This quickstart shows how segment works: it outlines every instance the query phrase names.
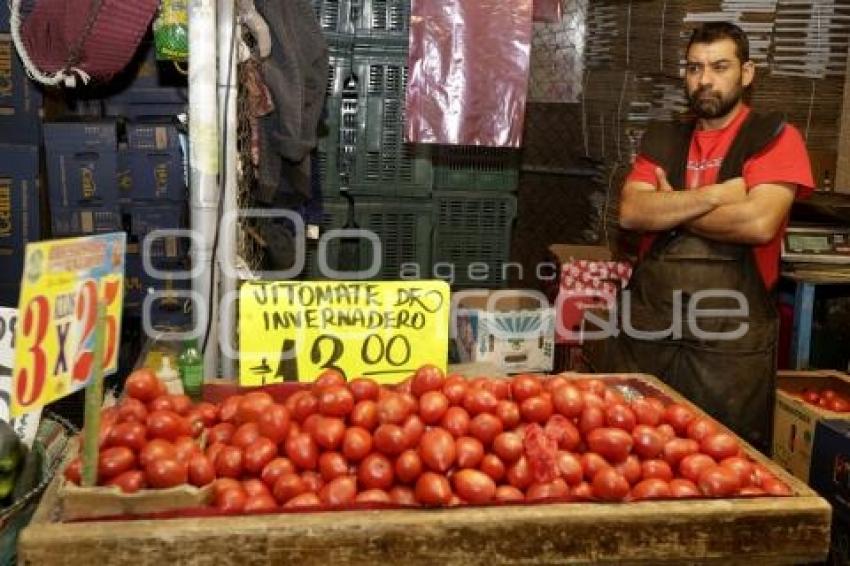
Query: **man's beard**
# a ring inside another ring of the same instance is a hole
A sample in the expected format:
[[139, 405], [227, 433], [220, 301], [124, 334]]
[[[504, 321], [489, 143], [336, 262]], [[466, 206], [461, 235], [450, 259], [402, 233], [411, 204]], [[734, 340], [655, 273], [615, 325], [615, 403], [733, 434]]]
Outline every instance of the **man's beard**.
[[741, 99], [743, 94], [743, 88], [739, 85], [725, 97], [718, 92], [700, 88], [688, 95], [689, 103], [690, 108], [698, 118], [707, 119], [715, 119], [724, 117], [732, 111]]

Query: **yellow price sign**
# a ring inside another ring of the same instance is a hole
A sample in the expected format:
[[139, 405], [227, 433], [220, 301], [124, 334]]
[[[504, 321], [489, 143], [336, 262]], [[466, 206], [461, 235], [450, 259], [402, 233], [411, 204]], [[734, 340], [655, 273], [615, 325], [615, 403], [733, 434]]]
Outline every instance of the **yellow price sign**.
[[27, 247], [16, 329], [12, 395], [12, 415], [17, 416], [33, 410], [85, 387], [91, 379], [94, 359], [94, 338], [98, 302], [105, 303], [106, 310], [103, 370], [106, 376], [117, 369], [123, 294], [123, 281], [126, 234], [116, 233], [88, 237], [29, 243]]
[[386, 282], [247, 282], [241, 287], [239, 309], [240, 383], [247, 387], [287, 381], [312, 381], [325, 369], [337, 369], [349, 379], [361, 376], [370, 377], [381, 383], [394, 383], [402, 380], [428, 362], [446, 370], [450, 308], [450, 291], [444, 281]]

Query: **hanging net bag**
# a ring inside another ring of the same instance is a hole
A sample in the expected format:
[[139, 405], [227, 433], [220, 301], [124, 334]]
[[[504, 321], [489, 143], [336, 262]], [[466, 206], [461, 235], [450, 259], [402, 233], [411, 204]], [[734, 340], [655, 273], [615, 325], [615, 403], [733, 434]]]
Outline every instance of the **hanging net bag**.
[[158, 6], [157, 0], [10, 0], [12, 37], [18, 53], [32, 79], [47, 85], [75, 86], [78, 79], [85, 83], [92, 79], [105, 82], [122, 70], [129, 62], [147, 30]]

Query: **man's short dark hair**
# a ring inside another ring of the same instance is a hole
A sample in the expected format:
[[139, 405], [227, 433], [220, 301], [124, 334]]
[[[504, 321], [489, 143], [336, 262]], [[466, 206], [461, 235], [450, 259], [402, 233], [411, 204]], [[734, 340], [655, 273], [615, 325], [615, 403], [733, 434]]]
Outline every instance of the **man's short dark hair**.
[[741, 28], [734, 24], [726, 22], [708, 22], [693, 31], [686, 49], [686, 55], [693, 44], [708, 44], [725, 39], [729, 39], [733, 41], [736, 47], [736, 54], [742, 64], [750, 60], [749, 51], [749, 43], [747, 35]]

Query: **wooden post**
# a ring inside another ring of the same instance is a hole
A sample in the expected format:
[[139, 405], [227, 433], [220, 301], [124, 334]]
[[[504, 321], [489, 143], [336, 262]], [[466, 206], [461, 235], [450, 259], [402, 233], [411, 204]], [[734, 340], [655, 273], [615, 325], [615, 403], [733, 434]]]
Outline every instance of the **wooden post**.
[[99, 453], [100, 412], [103, 399], [103, 367], [106, 306], [102, 301], [98, 301], [94, 337], [94, 346], [92, 370], [92, 375], [86, 388], [84, 422], [84, 442], [82, 466], [82, 486], [88, 487], [96, 485]]

